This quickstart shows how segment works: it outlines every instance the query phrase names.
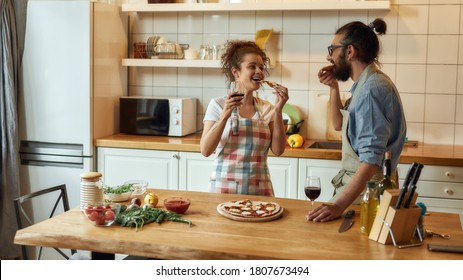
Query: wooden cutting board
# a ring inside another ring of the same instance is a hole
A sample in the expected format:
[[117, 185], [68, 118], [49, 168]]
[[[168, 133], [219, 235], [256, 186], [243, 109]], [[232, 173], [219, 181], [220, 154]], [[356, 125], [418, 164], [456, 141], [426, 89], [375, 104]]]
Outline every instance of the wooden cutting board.
[[[326, 131], [326, 139], [329, 140], [338, 141], [342, 140], [342, 135], [341, 131], [336, 131], [333, 126], [331, 119], [331, 112], [330, 101], [327, 102], [327, 106]], [[342, 100], [343, 105], [345, 101], [346, 100]]]

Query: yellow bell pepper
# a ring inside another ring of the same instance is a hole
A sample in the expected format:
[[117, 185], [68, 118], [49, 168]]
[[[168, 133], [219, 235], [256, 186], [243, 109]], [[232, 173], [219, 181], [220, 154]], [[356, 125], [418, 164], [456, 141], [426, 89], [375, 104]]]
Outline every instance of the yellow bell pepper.
[[297, 148], [302, 146], [304, 142], [304, 138], [301, 135], [297, 134], [293, 134], [288, 137], [287, 142], [291, 148]]

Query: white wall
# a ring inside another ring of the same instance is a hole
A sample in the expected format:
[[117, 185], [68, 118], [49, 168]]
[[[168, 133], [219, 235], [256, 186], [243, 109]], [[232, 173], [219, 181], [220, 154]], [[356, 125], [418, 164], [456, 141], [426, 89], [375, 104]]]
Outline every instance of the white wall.
[[[301, 133], [308, 138], [325, 138], [327, 88], [319, 83], [316, 74], [319, 69], [326, 64], [327, 46], [331, 44], [332, 35], [337, 28], [350, 21], [357, 20], [368, 23], [378, 17], [384, 18], [388, 25], [388, 33], [380, 38], [384, 49], [379, 59], [383, 64], [383, 69], [395, 82], [401, 95], [407, 118], [409, 139], [427, 143], [463, 145], [463, 0], [391, 0], [391, 11], [281, 11], [146, 13], [131, 14], [131, 20], [129, 49], [136, 41], [146, 41], [149, 36], [160, 35], [174, 42], [185, 43], [198, 50], [201, 44], [222, 44], [228, 39], [253, 39], [256, 30], [273, 28], [275, 41], [279, 48], [278, 61], [269, 78], [288, 87], [290, 91], [289, 103], [299, 108], [306, 122]], [[164, 96], [191, 96], [199, 98], [198, 124], [202, 126], [202, 117], [210, 99], [225, 93], [225, 79], [219, 69], [174, 68], [130, 68], [129, 95]], [[258, 93], [264, 98], [271, 98], [270, 90]], [[344, 92], [352, 86], [350, 81], [340, 87]]]

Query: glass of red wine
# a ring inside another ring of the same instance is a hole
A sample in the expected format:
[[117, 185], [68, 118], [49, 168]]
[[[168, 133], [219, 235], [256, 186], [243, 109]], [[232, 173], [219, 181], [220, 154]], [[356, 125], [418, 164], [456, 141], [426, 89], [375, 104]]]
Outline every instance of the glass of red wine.
[[313, 210], [313, 205], [315, 200], [320, 196], [321, 192], [321, 187], [320, 178], [317, 176], [308, 176], [306, 179], [306, 184], [304, 190], [305, 194], [309, 199], [311, 202], [311, 210]]

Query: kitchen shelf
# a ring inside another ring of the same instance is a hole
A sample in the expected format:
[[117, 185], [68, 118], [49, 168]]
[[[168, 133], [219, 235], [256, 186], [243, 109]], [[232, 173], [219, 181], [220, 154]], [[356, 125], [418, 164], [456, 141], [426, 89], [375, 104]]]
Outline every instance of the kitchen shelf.
[[178, 67], [199, 68], [220, 68], [220, 60], [196, 60], [174, 59], [135, 59], [130, 58], [122, 60], [122, 66], [143, 67]]
[[340, 1], [342, 2], [324, 1], [321, 0], [316, 2], [308, 2], [288, 3], [283, 1], [280, 3], [199, 3], [187, 4], [183, 3], [165, 4], [122, 4], [122, 12], [185, 12], [220, 11], [272, 11], [279, 10], [283, 11], [288, 10], [390, 10], [390, 1]]
[[[315, 2], [302, 2], [292, 3], [282, 0], [282, 3], [191, 3], [153, 4], [144, 3], [122, 4], [122, 12], [193, 12], [216, 11], [277, 11], [300, 10], [390, 10], [390, 1], [343, 1], [337, 2], [333, 1], [319, 0]], [[220, 68], [220, 61], [216, 60], [194, 60], [172, 59], [137, 59], [127, 58], [122, 60], [122, 65], [132, 67], [174, 67], [197, 68]]]

